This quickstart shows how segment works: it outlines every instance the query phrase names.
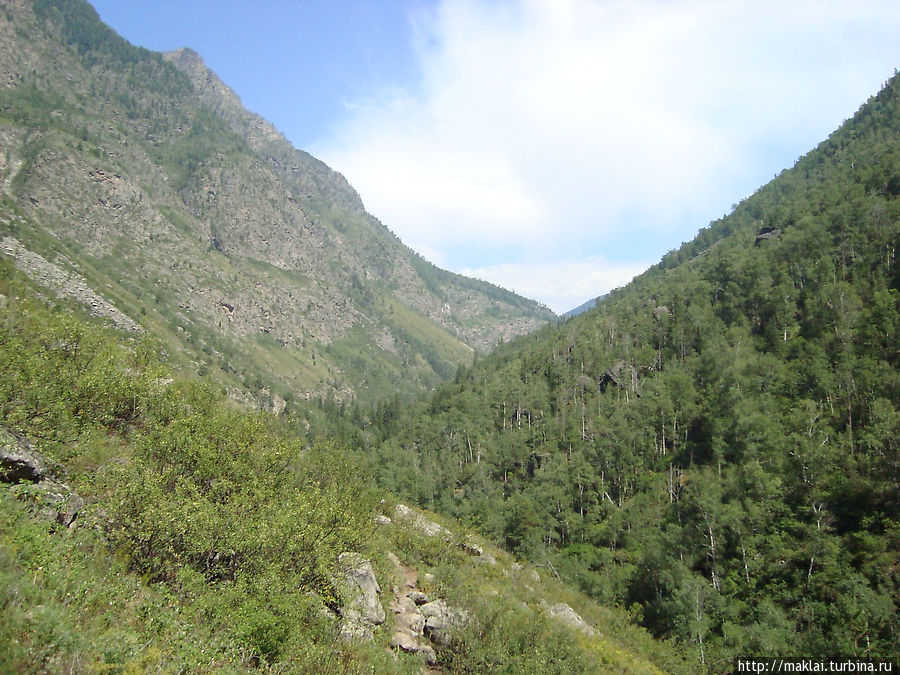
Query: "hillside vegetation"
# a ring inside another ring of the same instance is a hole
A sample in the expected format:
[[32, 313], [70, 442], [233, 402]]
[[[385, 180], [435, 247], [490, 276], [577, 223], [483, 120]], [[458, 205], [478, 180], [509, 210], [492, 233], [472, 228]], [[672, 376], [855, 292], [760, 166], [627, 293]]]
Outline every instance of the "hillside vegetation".
[[[651, 674], [680, 663], [630, 622], [627, 614], [603, 609], [475, 539], [456, 525], [438, 525], [415, 514], [411, 522], [391, 496], [375, 489], [339, 445], [300, 437], [267, 412], [246, 412], [207, 385], [177, 377], [164, 362], [153, 338], [132, 339], [77, 317], [69, 306], [45, 301], [8, 263], [0, 261], [0, 604], [0, 664], [4, 672], [221, 672], [414, 673], [429, 659], [433, 672], [590, 673], [623, 669]], [[414, 582], [419, 596], [466, 619], [448, 623], [426, 648], [419, 624], [417, 652], [394, 644], [401, 616], [384, 612]], [[371, 561], [382, 588], [373, 603], [380, 622], [353, 624], [354, 591], [343, 582], [348, 558]], [[569, 602], [595, 627], [571, 628], [551, 612]], [[24, 452], [39, 476], [18, 472]]]
[[[495, 343], [543, 325], [550, 312], [506, 291], [439, 270], [411, 252], [369, 213], [341, 175], [291, 145], [236, 98], [190, 49], [159, 55], [122, 41], [83, 0], [19, 0], [0, 6], [0, 635], [0, 671], [79, 672], [553, 673], [729, 671], [736, 655], [864, 656], [898, 659], [900, 509], [900, 77], [896, 76], [829, 139], [628, 286], [599, 299], [592, 310], [489, 351]], [[408, 396], [434, 388], [434, 393], [410, 405]]]
[[212, 377], [241, 397], [276, 409], [303, 410], [298, 401], [326, 400], [375, 402], [398, 391], [410, 394], [428, 390], [498, 342], [535, 329], [553, 316], [546, 308], [497, 287], [441, 270], [421, 259], [364, 209], [358, 195], [342, 176], [290, 143], [263, 119], [245, 110], [237, 96], [189, 49], [163, 55], [130, 45], [103, 24], [84, 0], [39, 0], [4, 4], [0, 11], [0, 240], [75, 275], [112, 306], [162, 340], [184, 367]]
[[505, 547], [555, 571], [598, 600], [625, 607], [657, 637], [675, 639], [698, 667], [726, 671], [737, 654], [898, 657], [898, 602], [900, 598], [900, 274], [900, 78], [894, 77], [828, 140], [628, 286], [612, 293], [586, 314], [516, 341], [466, 369], [417, 408], [383, 405], [373, 417], [363, 417], [358, 444], [372, 446], [380, 482], [407, 498], [475, 525]]

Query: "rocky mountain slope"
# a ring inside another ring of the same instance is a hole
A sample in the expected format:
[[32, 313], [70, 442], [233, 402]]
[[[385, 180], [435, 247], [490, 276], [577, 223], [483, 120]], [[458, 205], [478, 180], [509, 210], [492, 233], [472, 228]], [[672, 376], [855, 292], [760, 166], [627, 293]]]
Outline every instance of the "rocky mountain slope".
[[102, 24], [86, 2], [7, 2], [0, 13], [0, 232], [9, 246], [83, 279], [92, 291], [167, 344], [191, 369], [210, 374], [232, 388], [276, 400], [325, 397], [374, 401], [397, 392], [427, 389], [500, 341], [535, 328], [553, 316], [546, 308], [491, 285], [437, 269], [411, 251], [364, 209], [361, 200], [342, 176], [292, 145], [268, 123], [243, 108], [238, 97], [207, 69], [198, 55], [186, 49], [164, 56], [131, 46]]

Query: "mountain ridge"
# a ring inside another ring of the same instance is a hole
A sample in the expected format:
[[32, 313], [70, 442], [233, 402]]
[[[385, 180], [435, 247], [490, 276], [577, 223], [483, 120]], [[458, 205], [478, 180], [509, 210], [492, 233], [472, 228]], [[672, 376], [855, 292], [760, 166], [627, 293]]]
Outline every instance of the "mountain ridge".
[[502, 346], [415, 407], [386, 409], [366, 432], [380, 440], [369, 466], [383, 485], [406, 499], [472, 524], [508, 549], [553, 568], [596, 600], [626, 606], [654, 636], [674, 640], [698, 669], [724, 673], [741, 654], [807, 654], [837, 658], [869, 656], [896, 662], [900, 595], [897, 577], [900, 505], [900, 260], [900, 76], [895, 74], [860, 110], [803, 157], [626, 286], [612, 291], [595, 308]]
[[49, 260], [60, 254], [134, 320], [149, 321], [194, 370], [214, 373], [226, 386], [252, 394], [275, 389], [280, 397], [359, 399], [373, 402], [395, 390], [410, 392], [429, 388], [497, 342], [532, 329], [553, 316], [546, 308], [493, 286], [440, 270], [416, 255], [365, 210], [358, 195], [342, 176], [289, 142], [265, 120], [241, 107], [239, 98], [210, 71], [195, 52], [181, 51], [165, 56], [132, 46], [104, 26], [88, 4], [42, 1], [11, 5], [0, 20], [5, 86], [1, 92], [5, 154], [3, 172], [6, 233]]

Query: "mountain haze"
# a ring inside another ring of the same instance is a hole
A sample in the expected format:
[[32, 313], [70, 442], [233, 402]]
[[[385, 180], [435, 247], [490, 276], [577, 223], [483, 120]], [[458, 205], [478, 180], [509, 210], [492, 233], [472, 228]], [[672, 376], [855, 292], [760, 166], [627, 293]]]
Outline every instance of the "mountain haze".
[[2, 139], [3, 233], [48, 264], [75, 273], [110, 303], [168, 343], [197, 372], [210, 373], [229, 387], [276, 399], [332, 397], [373, 401], [395, 392], [427, 389], [500, 341], [533, 329], [553, 316], [546, 308], [489, 284], [439, 270], [410, 250], [364, 209], [359, 196], [341, 175], [292, 145], [262, 118], [244, 109], [236, 96], [188, 48], [163, 56], [128, 44], [103, 25], [86, 2], [9, 3], [0, 17], [0, 135]]

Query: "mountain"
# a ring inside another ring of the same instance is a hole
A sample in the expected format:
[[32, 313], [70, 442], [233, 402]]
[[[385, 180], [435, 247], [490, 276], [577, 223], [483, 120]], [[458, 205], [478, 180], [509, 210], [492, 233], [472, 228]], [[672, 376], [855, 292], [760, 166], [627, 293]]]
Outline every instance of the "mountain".
[[562, 318], [571, 318], [587, 311], [596, 306], [598, 302], [602, 301], [607, 295], [603, 295], [591, 299], [572, 309], [566, 312], [561, 315]]
[[[247, 394], [281, 408], [286, 400], [321, 399], [375, 401], [395, 393], [427, 390], [499, 342], [534, 329], [553, 317], [545, 307], [488, 284], [438, 269], [410, 250], [368, 212], [347, 180], [320, 161], [295, 148], [266, 121], [243, 108], [238, 97], [187, 48], [164, 56], [130, 45], [101, 23], [92, 8], [83, 1], [7, 2], [0, 17], [0, 185], [0, 236], [22, 270], [57, 280], [57, 292], [85, 302], [87, 307], [109, 306], [163, 342], [188, 369], [214, 377], [239, 395]], [[86, 292], [71, 292], [72, 280]]]
[[500, 347], [413, 409], [385, 407], [371, 421], [362, 438], [375, 449], [370, 465], [382, 484], [406, 499], [470, 523], [510, 550], [549, 567], [599, 601], [626, 607], [655, 636], [672, 640], [698, 669], [725, 672], [739, 654], [881, 657], [897, 662], [900, 618], [900, 284], [900, 76], [895, 74], [856, 114], [811, 152], [624, 288], [612, 292], [593, 310]]
[[[0, 666], [11, 672], [163, 671], [432, 672], [725, 672], [738, 654], [897, 658], [900, 552], [900, 268], [900, 77], [896, 76], [829, 139], [632, 283], [558, 327], [546, 325], [471, 362], [475, 348], [543, 321], [545, 310], [502, 290], [440, 271], [409, 252], [369, 214], [347, 182], [256, 118], [189, 50], [157, 55], [122, 41], [78, 0], [12, 0], [0, 7], [0, 629]], [[455, 370], [455, 378], [414, 404], [396, 396], [432, 387]], [[316, 415], [305, 398], [330, 400], [334, 415]], [[280, 411], [278, 416], [239, 402], [243, 395]]]
[[303, 436], [285, 417], [237, 406], [207, 379], [183, 377], [169, 367], [151, 342], [131, 339], [122, 330], [79, 317], [68, 304], [54, 299], [0, 256], [0, 563], [0, 671], [5, 672], [136, 672], [462, 673], [501, 672], [589, 674], [606, 671], [654, 674], [684, 667], [676, 655], [631, 623], [623, 610], [604, 608], [563, 586], [551, 573], [517, 561], [457, 523], [409, 508], [375, 486], [360, 466], [348, 460], [350, 450], [332, 441]]
[[656, 673], [684, 668], [678, 656], [632, 623], [626, 610], [603, 607], [561, 584], [552, 572], [521, 563], [458, 523], [408, 507], [373, 482], [340, 439], [343, 429], [303, 399], [324, 397], [329, 410], [355, 400], [354, 412], [434, 384], [495, 342], [544, 323], [549, 311], [501, 289], [439, 270], [411, 252], [369, 214], [345, 179], [290, 145], [264, 121], [242, 109], [236, 97], [188, 50], [163, 56], [132, 47], [106, 28], [87, 4], [76, 0], [13, 0], [0, 9], [0, 497], [0, 672], [237, 672], [394, 673], [435, 672]]

